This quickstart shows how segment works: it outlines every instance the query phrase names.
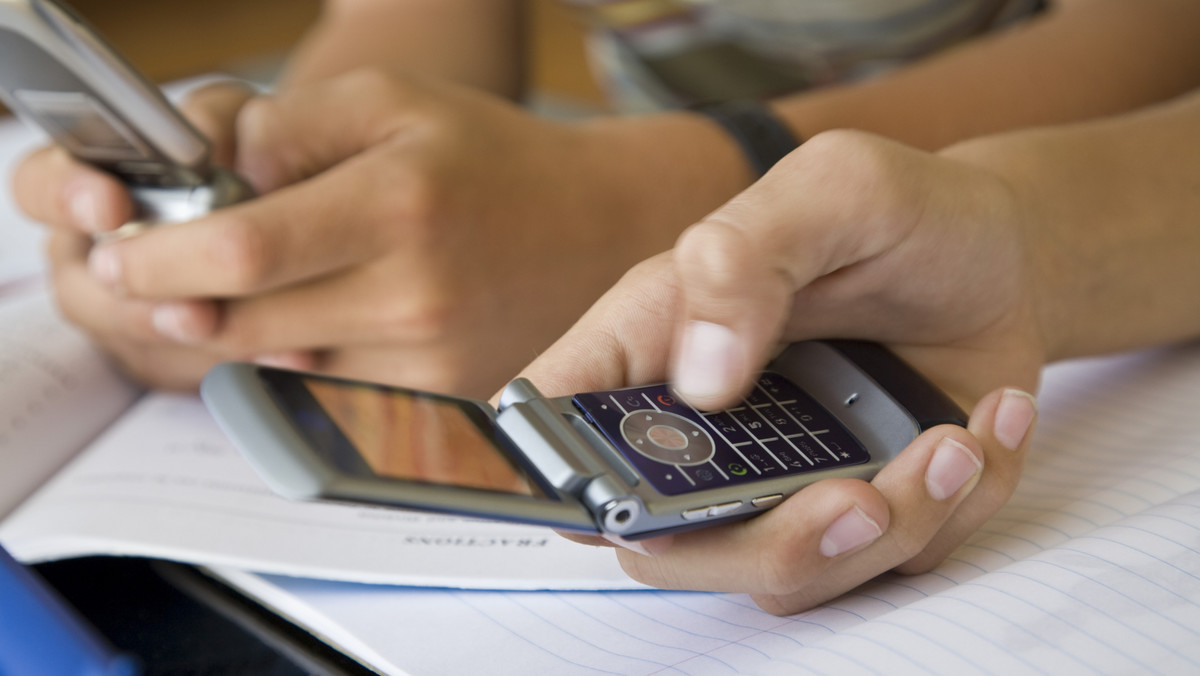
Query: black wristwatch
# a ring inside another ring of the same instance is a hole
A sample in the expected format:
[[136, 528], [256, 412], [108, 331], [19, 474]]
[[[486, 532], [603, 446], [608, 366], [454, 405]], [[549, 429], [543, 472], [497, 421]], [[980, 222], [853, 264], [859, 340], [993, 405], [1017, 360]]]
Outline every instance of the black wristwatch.
[[737, 143], [758, 176], [762, 176], [782, 158], [800, 145], [801, 141], [766, 105], [754, 100], [737, 100], [725, 102], [699, 105], [688, 110], [703, 115], [720, 125]]

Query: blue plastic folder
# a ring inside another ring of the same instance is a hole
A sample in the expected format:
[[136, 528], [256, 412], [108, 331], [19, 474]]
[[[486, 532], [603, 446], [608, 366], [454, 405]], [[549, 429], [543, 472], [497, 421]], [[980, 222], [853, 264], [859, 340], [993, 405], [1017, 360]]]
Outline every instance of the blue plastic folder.
[[137, 661], [116, 652], [35, 573], [19, 563], [0, 546], [0, 674], [18, 676], [37, 674], [93, 676], [131, 676], [139, 672]]

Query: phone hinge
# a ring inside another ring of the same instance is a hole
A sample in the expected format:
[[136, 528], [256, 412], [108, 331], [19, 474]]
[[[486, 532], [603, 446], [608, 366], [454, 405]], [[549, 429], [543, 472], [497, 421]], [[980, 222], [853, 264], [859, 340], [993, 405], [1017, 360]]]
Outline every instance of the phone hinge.
[[603, 531], [619, 534], [629, 532], [639, 526], [647, 510], [639, 498], [626, 492], [609, 477], [601, 477], [589, 484], [581, 498], [598, 520]]
[[503, 392], [497, 423], [499, 427], [538, 469], [550, 483], [561, 490], [579, 496], [592, 479], [604, 473], [606, 469], [591, 458], [592, 453], [587, 443], [538, 391], [528, 380], [520, 378], [513, 381]]

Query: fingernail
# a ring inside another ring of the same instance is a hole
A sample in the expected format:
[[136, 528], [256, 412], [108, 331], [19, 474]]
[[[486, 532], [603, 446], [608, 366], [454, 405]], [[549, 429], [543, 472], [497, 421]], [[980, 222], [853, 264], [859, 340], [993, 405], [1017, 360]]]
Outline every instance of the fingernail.
[[873, 541], [882, 535], [882, 530], [877, 523], [859, 508], [855, 506], [832, 523], [826, 531], [820, 543], [820, 551], [822, 555], [832, 558], [844, 553], [861, 547]]
[[155, 306], [151, 315], [152, 323], [156, 331], [163, 336], [182, 343], [192, 343], [197, 342], [199, 337], [193, 334], [188, 328], [188, 322], [183, 309], [174, 304], [166, 303]]
[[701, 400], [724, 396], [734, 386], [733, 378], [738, 359], [738, 345], [736, 335], [727, 327], [715, 323], [693, 320], [686, 325], [674, 369], [674, 388], [686, 399]]
[[983, 469], [983, 465], [967, 447], [949, 438], [944, 438], [937, 447], [927, 467], [926, 478], [927, 489], [934, 499], [941, 501], [955, 494], [973, 477]]
[[656, 537], [638, 541], [628, 540], [618, 535], [603, 532], [602, 537], [617, 546], [642, 555], [651, 557], [664, 555], [673, 543], [673, 536], [669, 535]]
[[1003, 394], [997, 409], [994, 425], [994, 435], [997, 441], [1010, 450], [1018, 449], [1029, 431], [1037, 413], [1036, 399], [1028, 393], [1015, 389], [1007, 389]]
[[80, 189], [75, 191], [69, 196], [68, 207], [72, 216], [80, 227], [88, 233], [98, 233], [104, 230], [103, 223], [101, 222], [99, 204], [94, 192], [86, 189]]
[[88, 269], [93, 278], [102, 284], [111, 288], [116, 288], [120, 286], [121, 266], [119, 257], [111, 246], [98, 245], [93, 247], [88, 257]]

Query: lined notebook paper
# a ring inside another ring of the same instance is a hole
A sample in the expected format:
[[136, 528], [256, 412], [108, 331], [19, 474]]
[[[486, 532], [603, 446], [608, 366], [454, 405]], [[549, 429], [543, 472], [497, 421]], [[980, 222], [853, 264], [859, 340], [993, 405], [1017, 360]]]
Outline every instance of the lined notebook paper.
[[353, 642], [384, 673], [595, 674], [1024, 674], [1200, 674], [1200, 345], [1051, 366], [1040, 398], [1041, 422], [1023, 481], [1012, 501], [937, 570], [921, 576], [888, 575], [813, 611], [782, 619], [761, 612], [743, 595], [644, 591], [612, 592], [524, 592], [440, 590], [354, 585], [230, 573], [267, 602], [300, 605], [319, 633]]

